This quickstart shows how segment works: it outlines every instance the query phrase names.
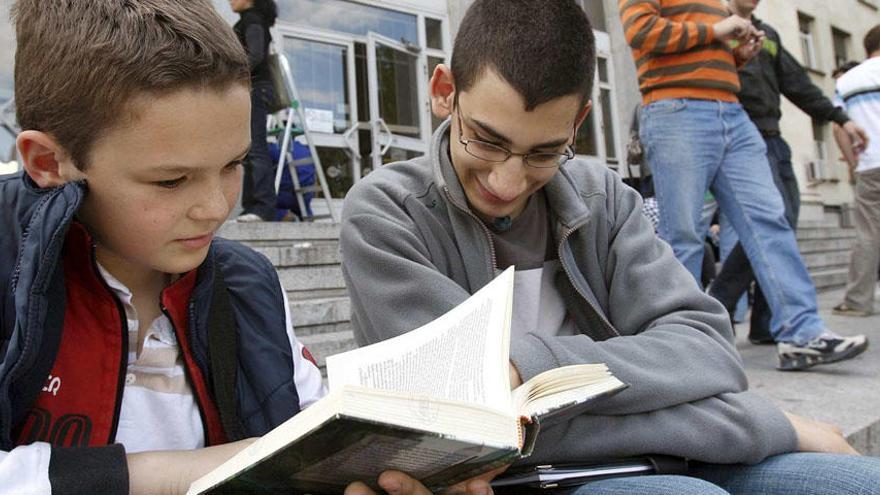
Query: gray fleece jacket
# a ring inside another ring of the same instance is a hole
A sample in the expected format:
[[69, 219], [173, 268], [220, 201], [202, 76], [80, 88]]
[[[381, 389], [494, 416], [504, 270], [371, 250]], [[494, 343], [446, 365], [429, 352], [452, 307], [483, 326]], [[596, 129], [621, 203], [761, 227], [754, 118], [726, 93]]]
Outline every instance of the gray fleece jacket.
[[[511, 342], [510, 357], [525, 381], [546, 370], [570, 364], [605, 363], [630, 388], [573, 419], [542, 430], [529, 463], [599, 460], [644, 454], [666, 454], [715, 463], [756, 463], [770, 455], [796, 450], [796, 433], [780, 410], [761, 397], [746, 391], [747, 381], [726, 313], [718, 302], [701, 292], [665, 242], [658, 239], [641, 209], [641, 198], [606, 167], [574, 160], [563, 166], [546, 187], [562, 271], [555, 282], [580, 333], [574, 336], [549, 336], [532, 333]], [[361, 346], [397, 336], [441, 316], [490, 281], [494, 275], [494, 250], [488, 230], [470, 209], [449, 158], [449, 121], [435, 132], [429, 154], [415, 160], [391, 164], [373, 172], [348, 192], [341, 231], [342, 266], [352, 303], [352, 319], [356, 339]]]

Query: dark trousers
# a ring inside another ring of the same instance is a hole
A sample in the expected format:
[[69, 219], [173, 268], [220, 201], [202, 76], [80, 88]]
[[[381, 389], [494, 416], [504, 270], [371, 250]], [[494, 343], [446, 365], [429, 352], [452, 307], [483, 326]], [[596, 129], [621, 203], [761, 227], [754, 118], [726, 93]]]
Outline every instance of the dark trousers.
[[[765, 137], [768, 159], [775, 184], [782, 196], [785, 208], [785, 216], [792, 228], [796, 229], [800, 206], [800, 195], [797, 180], [792, 167], [790, 146], [779, 136]], [[737, 243], [725, 261], [709, 292], [714, 297], [720, 301], [731, 314], [735, 311], [737, 302], [755, 278], [752, 269], [741, 243]], [[771, 312], [759, 286], [756, 284], [750, 324], [749, 338], [753, 340], [772, 340], [770, 330]]]
[[245, 160], [242, 196], [242, 206], [245, 213], [253, 213], [268, 221], [274, 220], [276, 211], [275, 166], [271, 159], [267, 145], [267, 138], [266, 125], [269, 103], [273, 97], [273, 89], [270, 81], [254, 81], [251, 92], [251, 125], [252, 147]]

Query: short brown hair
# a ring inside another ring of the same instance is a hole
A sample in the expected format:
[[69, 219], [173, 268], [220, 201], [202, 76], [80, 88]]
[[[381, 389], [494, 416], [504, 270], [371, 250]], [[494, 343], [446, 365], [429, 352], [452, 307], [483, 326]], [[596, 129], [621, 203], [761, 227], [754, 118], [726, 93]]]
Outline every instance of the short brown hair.
[[484, 69], [492, 69], [517, 91], [524, 99], [527, 111], [556, 98], [576, 94], [585, 102], [591, 97], [595, 66], [595, 40], [590, 23], [582, 7], [573, 0], [476, 0], [467, 10], [455, 40], [451, 63], [451, 68], [457, 92], [467, 91], [482, 77]]
[[208, 0], [18, 0], [12, 9], [17, 41], [14, 78], [17, 118], [22, 130], [38, 130], [52, 135], [67, 152], [75, 165], [81, 169], [85, 168], [91, 147], [99, 136], [128, 116], [127, 105], [133, 97], [143, 94], [159, 95], [185, 88], [210, 88], [221, 90], [234, 83], [249, 84], [249, 67], [244, 49], [230, 27], [216, 12]]
[[870, 57], [873, 53], [880, 50], [880, 24], [878, 24], [867, 33], [863, 40], [865, 49], [866, 51], [866, 55]]

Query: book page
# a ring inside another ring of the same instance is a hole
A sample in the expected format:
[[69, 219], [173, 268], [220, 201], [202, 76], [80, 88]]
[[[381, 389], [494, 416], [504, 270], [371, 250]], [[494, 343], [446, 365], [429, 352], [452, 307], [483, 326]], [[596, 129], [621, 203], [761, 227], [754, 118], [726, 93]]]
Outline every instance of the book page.
[[375, 344], [327, 358], [328, 381], [331, 391], [349, 384], [384, 390], [391, 390], [418, 396], [482, 404], [506, 412], [510, 412], [509, 357], [509, 330], [513, 289], [514, 271], [512, 266], [464, 302], [436, 320], [403, 335]]

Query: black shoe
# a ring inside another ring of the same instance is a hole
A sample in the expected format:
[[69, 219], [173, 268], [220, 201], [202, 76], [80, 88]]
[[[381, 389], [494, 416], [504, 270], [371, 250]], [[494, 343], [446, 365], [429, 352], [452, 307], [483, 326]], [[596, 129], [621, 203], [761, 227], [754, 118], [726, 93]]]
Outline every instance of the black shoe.
[[776, 343], [772, 336], [766, 335], [768, 336], [760, 335], [754, 335], [750, 333], [748, 337], [749, 342], [754, 345], [771, 345]]
[[777, 369], [785, 371], [804, 370], [817, 365], [832, 363], [852, 358], [864, 352], [868, 346], [868, 340], [863, 334], [851, 337], [845, 337], [829, 334], [825, 334], [810, 341], [802, 347], [789, 342], [781, 342], [777, 344], [777, 350], [779, 361]]

